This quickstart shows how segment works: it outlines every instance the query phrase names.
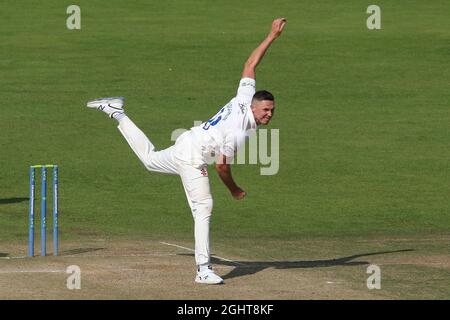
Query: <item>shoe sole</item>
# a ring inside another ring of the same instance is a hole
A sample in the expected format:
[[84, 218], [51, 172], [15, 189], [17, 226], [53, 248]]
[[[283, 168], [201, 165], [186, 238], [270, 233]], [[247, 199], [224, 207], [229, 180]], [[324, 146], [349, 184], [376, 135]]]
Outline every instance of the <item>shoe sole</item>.
[[122, 100], [123, 102], [124, 98], [125, 97], [105, 97], [103, 98], [98, 98], [91, 101], [95, 101], [108, 100]]
[[209, 282], [197, 281], [197, 280], [194, 282], [201, 284], [216, 285], [224, 284], [224, 282], [223, 281], [219, 282]]
[[209, 284], [213, 285], [222, 284], [224, 283], [223, 279], [219, 281], [213, 281], [203, 280], [196, 278], [195, 281], [196, 283], [203, 284]]

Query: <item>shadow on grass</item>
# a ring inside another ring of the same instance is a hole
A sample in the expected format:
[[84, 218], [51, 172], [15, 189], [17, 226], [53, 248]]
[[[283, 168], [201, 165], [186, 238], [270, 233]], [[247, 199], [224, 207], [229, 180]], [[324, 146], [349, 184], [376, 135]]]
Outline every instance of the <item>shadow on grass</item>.
[[28, 201], [29, 201], [29, 198], [21, 197], [17, 197], [13, 198], [10, 198], [0, 199], [0, 205], [8, 204], [17, 203]]
[[75, 255], [85, 253], [92, 252], [100, 250], [104, 250], [106, 248], [102, 248], [98, 247], [96, 248], [79, 248], [62, 251], [60, 255], [66, 256], [67, 255]]
[[[227, 279], [254, 274], [268, 268], [283, 269], [308, 268], [333, 267], [334, 266], [348, 266], [369, 265], [370, 263], [366, 261], [352, 261], [358, 258], [370, 256], [402, 252], [414, 251], [414, 249], [403, 249], [401, 250], [376, 252], [359, 254], [335, 259], [323, 260], [299, 261], [228, 261], [215, 257], [211, 257], [211, 263], [221, 265], [234, 267], [235, 268], [221, 278]], [[179, 254], [182, 255], [195, 256], [192, 254]]]
[[1, 253], [0, 251], [0, 258], [6, 257], [9, 255], [6, 253]]

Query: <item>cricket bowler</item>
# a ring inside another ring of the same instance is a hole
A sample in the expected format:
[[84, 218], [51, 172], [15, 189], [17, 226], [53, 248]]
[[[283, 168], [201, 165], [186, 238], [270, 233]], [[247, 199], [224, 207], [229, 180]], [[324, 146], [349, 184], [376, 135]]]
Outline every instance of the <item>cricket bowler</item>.
[[132, 121], [124, 112], [122, 97], [101, 98], [88, 102], [87, 107], [104, 111], [109, 117], [118, 121], [118, 128], [134, 152], [149, 171], [176, 175], [180, 176], [192, 214], [194, 220], [195, 260], [197, 268], [195, 282], [206, 284], [222, 284], [224, 280], [214, 272], [210, 263], [210, 247], [209, 238], [210, 222], [213, 206], [213, 199], [211, 193], [207, 168], [208, 164], [215, 162], [215, 168], [219, 176], [234, 198], [238, 200], [243, 199], [246, 195], [245, 191], [236, 184], [232, 176], [230, 164], [237, 150], [254, 131], [261, 125], [268, 125], [276, 109], [273, 95], [267, 91], [256, 91], [255, 70], [269, 47], [281, 34], [287, 22], [286, 18], [279, 18], [272, 22], [271, 29], [267, 36], [251, 54], [244, 65], [236, 96], [207, 121], [198, 126], [192, 128], [179, 136], [174, 145], [166, 149], [158, 151], [148, 138]]

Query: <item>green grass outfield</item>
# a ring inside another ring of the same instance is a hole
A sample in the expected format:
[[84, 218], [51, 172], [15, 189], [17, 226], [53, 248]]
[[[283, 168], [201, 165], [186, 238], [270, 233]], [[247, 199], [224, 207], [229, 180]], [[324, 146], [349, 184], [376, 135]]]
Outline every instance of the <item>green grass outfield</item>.
[[210, 174], [214, 203], [211, 238], [213, 247], [228, 241], [239, 243], [238, 239], [285, 240], [312, 238], [421, 236], [447, 234], [450, 230], [449, 137], [450, 22], [448, 1], [376, 1], [382, 10], [382, 30], [370, 31], [366, 27], [368, 1], [284, 1], [278, 4], [271, 1], [76, 1], [81, 8], [81, 30], [66, 30], [68, 1], [21, 1], [3, 0], [0, 12], [0, 124], [0, 240], [27, 244], [28, 168], [30, 164], [55, 163], [60, 166], [60, 226], [62, 242], [89, 236], [168, 239], [192, 239], [192, 219], [179, 178], [147, 173], [116, 128], [116, 123], [101, 113], [84, 107], [87, 100], [105, 96], [126, 96], [127, 113], [160, 149], [171, 146], [170, 135], [175, 128], [190, 128], [195, 120], [206, 120], [234, 95], [244, 61], [265, 36], [274, 17], [285, 16], [289, 20], [284, 33], [271, 47], [257, 70], [257, 88], [271, 90], [277, 98], [277, 112], [269, 128], [280, 129], [280, 170], [276, 176], [260, 176], [258, 165], [242, 165], [233, 167], [235, 179], [249, 194], [243, 202], [234, 201], [211, 167]]

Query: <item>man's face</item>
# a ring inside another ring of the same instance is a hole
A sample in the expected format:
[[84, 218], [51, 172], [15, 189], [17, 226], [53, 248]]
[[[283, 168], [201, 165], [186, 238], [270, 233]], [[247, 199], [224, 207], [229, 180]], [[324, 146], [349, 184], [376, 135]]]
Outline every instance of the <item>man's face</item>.
[[267, 125], [270, 121], [274, 113], [275, 109], [274, 105], [274, 101], [266, 100], [259, 101], [255, 100], [252, 103], [251, 107], [257, 125]]

